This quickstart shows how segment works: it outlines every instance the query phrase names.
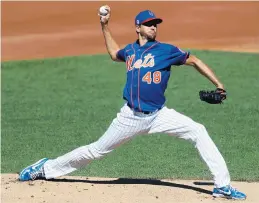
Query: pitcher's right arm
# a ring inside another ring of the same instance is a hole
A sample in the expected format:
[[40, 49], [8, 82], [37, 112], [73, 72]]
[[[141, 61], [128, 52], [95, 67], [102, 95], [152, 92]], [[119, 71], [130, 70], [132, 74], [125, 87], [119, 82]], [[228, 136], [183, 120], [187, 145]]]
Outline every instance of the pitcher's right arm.
[[107, 50], [110, 56], [113, 61], [122, 61], [117, 57], [117, 53], [120, 49], [120, 48], [112, 36], [111, 32], [108, 26], [109, 18], [110, 20], [111, 12], [110, 7], [106, 5], [106, 9], [108, 12], [108, 14], [104, 16], [99, 14], [100, 18], [100, 22], [101, 24], [103, 35], [104, 37]]

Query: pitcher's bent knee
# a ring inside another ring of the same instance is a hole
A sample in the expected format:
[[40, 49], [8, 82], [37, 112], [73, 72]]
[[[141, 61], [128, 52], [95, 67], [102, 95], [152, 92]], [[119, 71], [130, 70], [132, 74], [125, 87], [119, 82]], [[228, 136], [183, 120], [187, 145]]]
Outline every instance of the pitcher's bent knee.
[[197, 123], [197, 125], [198, 131], [202, 133], [203, 135], [203, 133], [207, 133], [207, 131], [204, 125]]
[[195, 123], [189, 128], [190, 140], [196, 143], [198, 138], [202, 136], [207, 136], [208, 134], [206, 129], [202, 124], [198, 123]]

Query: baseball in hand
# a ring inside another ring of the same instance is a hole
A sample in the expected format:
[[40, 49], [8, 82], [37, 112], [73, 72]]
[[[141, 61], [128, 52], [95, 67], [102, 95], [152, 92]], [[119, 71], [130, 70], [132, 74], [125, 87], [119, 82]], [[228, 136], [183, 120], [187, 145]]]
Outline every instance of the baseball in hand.
[[103, 16], [106, 16], [108, 14], [108, 10], [106, 6], [101, 6], [99, 9], [99, 14]]

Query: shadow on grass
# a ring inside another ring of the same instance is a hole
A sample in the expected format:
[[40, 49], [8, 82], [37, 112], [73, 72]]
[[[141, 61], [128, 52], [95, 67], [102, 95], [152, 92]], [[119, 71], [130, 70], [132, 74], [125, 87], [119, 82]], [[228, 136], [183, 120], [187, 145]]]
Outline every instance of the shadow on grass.
[[[152, 185], [165, 186], [179, 188], [191, 190], [207, 194], [212, 195], [212, 192], [208, 190], [201, 188], [183, 184], [173, 183], [159, 180], [153, 179], [139, 179], [123, 178], [119, 178], [115, 180], [89, 180], [69, 179], [50, 179], [46, 181], [58, 182], [81, 183], [101, 184], [126, 184], [124, 185], [130, 184], [143, 185], [141, 184], [148, 185]], [[207, 182], [194, 182], [195, 185], [213, 185], [213, 183]]]

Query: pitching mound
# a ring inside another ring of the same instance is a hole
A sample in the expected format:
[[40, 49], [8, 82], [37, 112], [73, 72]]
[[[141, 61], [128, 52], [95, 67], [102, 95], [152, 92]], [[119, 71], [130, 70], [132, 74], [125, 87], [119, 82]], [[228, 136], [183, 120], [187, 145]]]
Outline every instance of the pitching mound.
[[[211, 191], [213, 187], [213, 183], [210, 181], [188, 180], [163, 180], [141, 179], [128, 179], [120, 178], [116, 179], [98, 178], [93, 178], [70, 176], [63, 177], [55, 180], [47, 181], [39, 180], [31, 182], [20, 182], [17, 180], [18, 176], [17, 174], [2, 174], [1, 180], [2, 180], [1, 188], [2, 192], [2, 202], [7, 203], [12, 203], [16, 202], [23, 203], [78, 203], [82, 202], [101, 203], [144, 203], [146, 202], [151, 203], [182, 202], [191, 203], [204, 202], [209, 203], [234, 201], [217, 198], [217, 200], [211, 196]], [[259, 183], [233, 182], [233, 186], [245, 192], [248, 196], [246, 203], [259, 203], [258, 193]]]

